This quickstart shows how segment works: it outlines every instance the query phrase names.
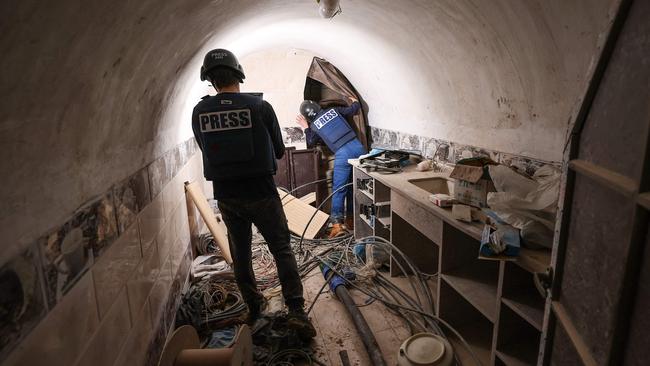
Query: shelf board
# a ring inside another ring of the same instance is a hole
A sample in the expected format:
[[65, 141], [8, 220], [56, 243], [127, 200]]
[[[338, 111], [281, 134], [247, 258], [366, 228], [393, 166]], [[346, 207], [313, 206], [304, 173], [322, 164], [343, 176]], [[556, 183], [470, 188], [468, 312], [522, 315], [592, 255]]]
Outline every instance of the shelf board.
[[512, 294], [506, 297], [504, 296], [502, 299], [503, 304], [507, 306], [515, 313], [525, 320], [538, 330], [541, 332], [542, 328], [544, 313], [544, 302], [538, 295], [537, 298], [531, 298], [530, 292], [522, 292], [520, 293]]
[[369, 220], [363, 215], [359, 215], [359, 218], [363, 221], [372, 229], [374, 229], [374, 227], [370, 221], [371, 220]]
[[[472, 349], [473, 352], [480, 361], [482, 365], [489, 365], [491, 359], [492, 325], [484, 321], [479, 322], [472, 322], [464, 324], [455, 328], [463, 337]], [[462, 365], [475, 365], [476, 363], [464, 345], [454, 336], [452, 332], [447, 332], [449, 340], [456, 354]]]
[[[496, 318], [497, 292], [497, 280], [498, 274], [485, 273], [486, 271], [477, 272], [470, 267], [462, 267], [441, 275], [442, 279], [447, 283], [489, 320], [494, 323]], [[494, 277], [494, 282], [490, 282], [489, 277]]]
[[512, 343], [498, 348], [496, 351], [496, 356], [508, 366], [526, 366], [535, 365], [537, 361], [538, 351], [539, 344], [535, 344], [534, 342], [530, 342], [530, 339], [524, 339], [520, 342]]
[[365, 195], [367, 197], [374, 201], [373, 193], [372, 195], [371, 193], [367, 191], [362, 189], [358, 189], [358, 191]]
[[389, 217], [377, 217], [376, 220], [378, 220], [384, 227], [389, 228], [390, 228], [391, 222], [391, 218]]
[[551, 251], [543, 249], [539, 250], [528, 249], [526, 248], [521, 248], [520, 253], [515, 263], [527, 271], [532, 273], [536, 273], [545, 272], [550, 265], [551, 259]]

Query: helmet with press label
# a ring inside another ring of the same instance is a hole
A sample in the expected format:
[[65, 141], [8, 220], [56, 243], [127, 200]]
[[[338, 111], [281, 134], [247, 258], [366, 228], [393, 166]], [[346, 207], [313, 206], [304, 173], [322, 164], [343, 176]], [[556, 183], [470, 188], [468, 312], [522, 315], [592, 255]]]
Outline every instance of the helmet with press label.
[[205, 57], [200, 73], [201, 82], [207, 80], [209, 71], [219, 67], [225, 67], [234, 71], [239, 78], [241, 83], [245, 77], [242, 65], [239, 62], [236, 56], [230, 51], [223, 49], [215, 49], [208, 52]]
[[318, 114], [321, 110], [321, 108], [319, 104], [313, 101], [309, 100], [306, 100], [301, 103], [300, 108], [300, 114], [304, 116], [307, 120], [312, 121]]

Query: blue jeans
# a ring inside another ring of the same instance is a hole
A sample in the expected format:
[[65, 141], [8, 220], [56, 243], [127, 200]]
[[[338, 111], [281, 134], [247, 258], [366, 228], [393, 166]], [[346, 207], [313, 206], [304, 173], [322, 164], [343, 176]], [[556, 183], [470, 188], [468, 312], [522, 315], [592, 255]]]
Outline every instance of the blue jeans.
[[[335, 191], [346, 184], [352, 182], [352, 166], [346, 161], [349, 159], [355, 159], [366, 153], [364, 148], [359, 140], [356, 138], [338, 149], [335, 154], [333, 174], [333, 185], [332, 190]], [[342, 223], [346, 214], [351, 216], [353, 209], [353, 190], [351, 185], [335, 193], [332, 198], [331, 217], [333, 223]]]

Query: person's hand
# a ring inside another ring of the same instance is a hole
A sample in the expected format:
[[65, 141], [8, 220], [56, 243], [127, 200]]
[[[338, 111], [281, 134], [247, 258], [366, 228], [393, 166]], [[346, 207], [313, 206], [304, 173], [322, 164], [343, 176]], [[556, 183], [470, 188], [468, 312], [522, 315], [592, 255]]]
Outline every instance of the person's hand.
[[358, 99], [353, 96], [350, 96], [349, 99], [351, 102], [351, 103], [358, 102]]
[[306, 119], [302, 114], [298, 114], [296, 117], [296, 123], [301, 127], [305, 129], [309, 127], [309, 125]]

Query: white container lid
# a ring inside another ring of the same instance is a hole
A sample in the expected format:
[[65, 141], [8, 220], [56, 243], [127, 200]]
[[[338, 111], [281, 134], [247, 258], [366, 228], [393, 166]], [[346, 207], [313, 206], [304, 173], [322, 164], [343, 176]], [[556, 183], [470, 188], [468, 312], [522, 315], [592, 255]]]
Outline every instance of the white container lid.
[[443, 338], [437, 335], [429, 333], [420, 333], [410, 337], [404, 342], [400, 348], [399, 361], [399, 366], [445, 366], [450, 365], [453, 358], [453, 352], [448, 342]]

